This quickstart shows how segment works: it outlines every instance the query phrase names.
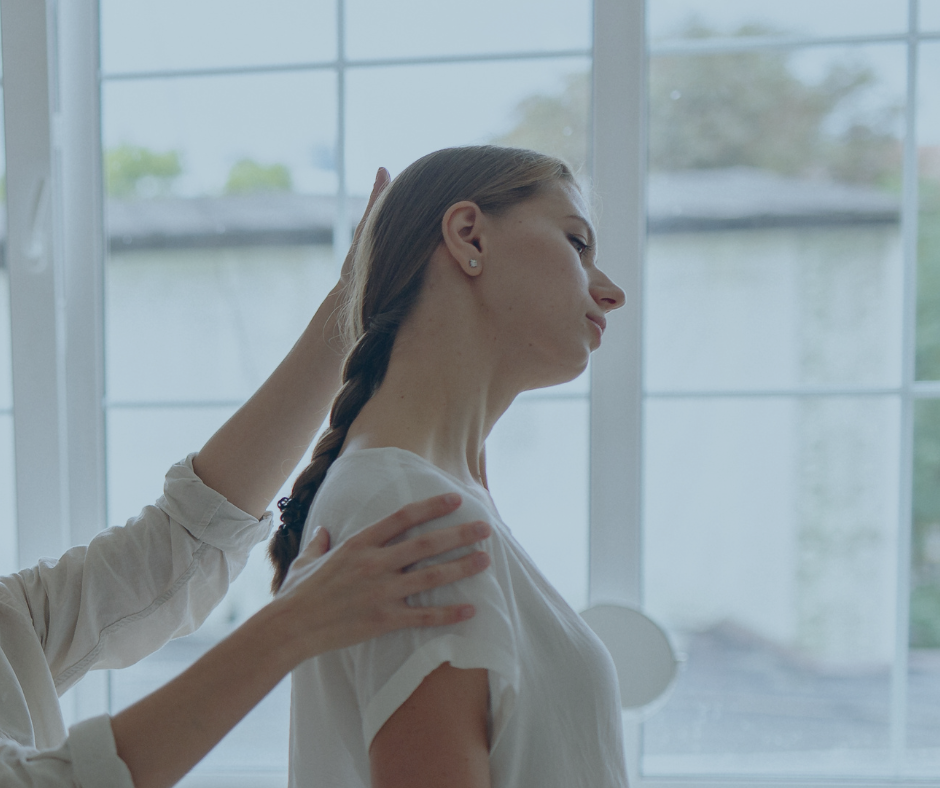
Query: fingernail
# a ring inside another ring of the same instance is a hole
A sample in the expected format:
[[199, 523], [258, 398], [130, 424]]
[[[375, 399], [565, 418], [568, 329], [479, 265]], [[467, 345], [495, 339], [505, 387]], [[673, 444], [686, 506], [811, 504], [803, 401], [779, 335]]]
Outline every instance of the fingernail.
[[444, 496], [444, 502], [448, 505], [456, 505], [461, 502], [461, 498], [459, 494], [455, 493], [449, 493]]
[[465, 620], [471, 618], [475, 613], [475, 608], [471, 605], [467, 605], [461, 607], [458, 612], [459, 620]]
[[485, 538], [489, 536], [491, 532], [490, 526], [486, 523], [481, 522], [474, 525], [474, 534], [481, 538]]
[[485, 568], [489, 565], [490, 561], [489, 555], [484, 552], [479, 552], [474, 555], [473, 563], [475, 567], [481, 568]]

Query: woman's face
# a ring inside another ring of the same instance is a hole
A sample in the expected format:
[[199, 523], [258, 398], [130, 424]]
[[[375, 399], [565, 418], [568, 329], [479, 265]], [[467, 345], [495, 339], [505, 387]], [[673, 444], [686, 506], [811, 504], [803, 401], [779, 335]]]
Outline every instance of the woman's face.
[[625, 295], [596, 265], [594, 231], [583, 199], [575, 186], [560, 181], [536, 196], [491, 221], [488, 247], [484, 248], [482, 280], [486, 280], [487, 324], [499, 330], [492, 337], [506, 353], [514, 374], [522, 374], [524, 388], [537, 388], [571, 380], [585, 369], [590, 353], [599, 347], [606, 324], [606, 313], [624, 305]]

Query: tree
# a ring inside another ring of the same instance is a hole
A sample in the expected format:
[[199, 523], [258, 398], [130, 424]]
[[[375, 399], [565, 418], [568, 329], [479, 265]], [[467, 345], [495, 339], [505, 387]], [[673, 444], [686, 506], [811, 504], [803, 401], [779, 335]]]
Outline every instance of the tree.
[[292, 192], [292, 181], [289, 169], [283, 164], [262, 165], [248, 158], [238, 161], [231, 169], [224, 190], [225, 194], [236, 195], [263, 192]]
[[525, 98], [517, 106], [515, 112], [517, 121], [512, 130], [494, 140], [495, 144], [532, 149], [558, 157], [570, 165], [575, 172], [580, 172], [586, 165], [588, 122], [590, 107], [590, 95], [588, 77], [584, 74], [575, 74], [568, 77], [560, 95], [552, 96], [536, 95]]
[[[890, 131], [900, 108], [888, 105], [873, 113], [858, 110], [858, 100], [877, 86], [874, 72], [861, 64], [843, 63], [832, 66], [820, 82], [812, 85], [793, 74], [787, 52], [766, 51], [658, 56], [651, 59], [649, 79], [649, 162], [653, 172], [749, 166], [791, 175], [822, 175], [849, 182], [889, 185], [900, 160], [900, 144]], [[587, 74], [571, 75], [560, 94], [531, 96], [518, 104], [513, 130], [493, 140], [497, 143], [527, 147], [559, 156], [576, 167], [582, 166], [586, 152], [589, 85]], [[715, 32], [692, 21], [685, 30], [685, 37], [711, 38]], [[771, 31], [754, 27], [741, 27], [734, 35], [753, 36]], [[836, 120], [840, 130], [831, 131]]]
[[106, 193], [110, 196], [123, 199], [146, 197], [163, 196], [170, 193], [174, 182], [182, 173], [181, 157], [178, 151], [157, 152], [144, 147], [125, 144], [106, 151], [104, 156]]
[[[660, 56], [651, 61], [649, 95], [650, 119], [650, 166], [654, 171], [749, 166], [791, 175], [826, 175], [846, 182], [883, 183], [896, 171], [901, 147], [890, 131], [899, 109], [891, 105], [872, 115], [853, 110], [852, 103], [875, 86], [877, 78], [868, 66], [846, 63], [832, 65], [821, 81], [813, 85], [798, 78], [791, 69], [789, 52], [770, 51]], [[709, 38], [715, 32], [693, 21], [686, 29], [685, 38]], [[748, 37], [774, 32], [748, 25], [739, 29], [735, 35]], [[843, 115], [840, 132], [829, 131], [830, 122], [839, 114]]]

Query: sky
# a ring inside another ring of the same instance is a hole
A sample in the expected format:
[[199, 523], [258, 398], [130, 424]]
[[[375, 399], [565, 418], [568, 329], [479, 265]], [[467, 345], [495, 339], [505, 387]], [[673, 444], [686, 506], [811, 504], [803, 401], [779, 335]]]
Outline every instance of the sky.
[[[336, 185], [334, 158], [337, 123], [336, 79], [332, 71], [137, 81], [106, 81], [103, 93], [105, 147], [126, 143], [183, 151], [186, 174], [178, 185], [183, 194], [220, 190], [231, 166], [241, 158], [289, 165], [299, 191], [332, 194]], [[575, 56], [548, 60], [349, 69], [346, 82], [347, 180], [350, 193], [366, 193], [380, 164], [396, 172], [423, 153], [448, 145], [486, 142], [512, 127], [518, 102], [534, 93], [559, 93], [567, 76], [588, 70], [587, 58]], [[101, 0], [103, 74], [332, 61], [338, 54], [335, 0], [163, 0]], [[534, 51], [584, 51], [590, 46], [591, 8], [590, 0], [476, 0], [473, 7], [436, 0], [347, 0], [344, 20], [346, 57], [351, 60]], [[790, 31], [826, 36], [902, 32], [907, 24], [907, 0], [790, 0], [786, 3], [746, 0], [649, 0], [648, 25], [652, 41], [674, 35], [693, 14], [717, 30], [731, 31], [752, 22]], [[882, 83], [874, 102], [902, 104], [906, 78], [904, 48], [896, 44], [855, 49], [849, 56], [869, 62]], [[940, 144], [940, 81], [925, 76], [940, 73], [939, 42], [923, 46], [919, 134], [923, 144]], [[847, 57], [845, 48], [807, 50], [793, 59], [793, 68], [808, 80], [820, 77], [832, 60]], [[924, 21], [940, 29], [940, 0], [922, 0]]]

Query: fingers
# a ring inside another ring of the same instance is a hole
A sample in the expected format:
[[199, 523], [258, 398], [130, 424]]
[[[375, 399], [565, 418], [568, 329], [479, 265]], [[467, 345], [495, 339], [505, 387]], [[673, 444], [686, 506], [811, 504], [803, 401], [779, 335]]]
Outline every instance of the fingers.
[[375, 546], [384, 544], [416, 526], [449, 514], [459, 507], [461, 499], [457, 493], [448, 493], [407, 505], [388, 517], [365, 529], [352, 539], [358, 542]]
[[483, 521], [474, 521], [423, 534], [388, 548], [388, 556], [393, 569], [400, 569], [423, 560], [463, 547], [469, 546], [488, 537], [491, 532], [491, 527]]
[[352, 243], [348, 251], [342, 267], [341, 278], [342, 282], [348, 282], [352, 269], [355, 251], [367, 219], [378, 197], [390, 182], [389, 172], [382, 166], [378, 171], [367, 205], [362, 217], [355, 230]]
[[412, 627], [422, 627], [441, 626], [458, 623], [473, 617], [475, 613], [474, 606], [467, 604], [441, 607], [407, 608], [402, 612], [401, 619], [395, 623], [399, 628]]
[[461, 558], [411, 572], [406, 573], [401, 576], [400, 587], [403, 591], [402, 596], [408, 596], [452, 583], [479, 573], [488, 567], [491, 561], [488, 553], [477, 551]]
[[329, 550], [330, 542], [330, 536], [326, 528], [318, 527], [315, 531], [310, 541], [298, 557], [298, 560], [303, 560], [304, 562], [316, 560], [321, 557]]
[[360, 237], [365, 223], [375, 203], [379, 196], [390, 183], [390, 176], [388, 172], [384, 167], [380, 167], [377, 172], [376, 177], [366, 208], [354, 234], [354, 244]]

